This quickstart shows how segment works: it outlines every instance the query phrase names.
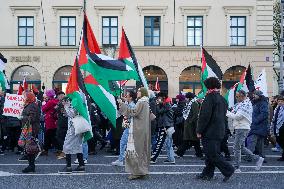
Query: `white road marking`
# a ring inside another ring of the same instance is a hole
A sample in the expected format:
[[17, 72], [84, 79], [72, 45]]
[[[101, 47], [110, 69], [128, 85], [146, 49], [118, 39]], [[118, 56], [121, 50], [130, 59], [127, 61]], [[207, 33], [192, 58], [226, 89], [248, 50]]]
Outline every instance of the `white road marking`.
[[[98, 173], [78, 173], [68, 174], [50, 173], [46, 173], [40, 174], [42, 173], [26, 174], [12, 174], [8, 176], [64, 176], [62, 175], [69, 176], [76, 176], [95, 175], [129, 175], [129, 173], [115, 173], [117, 172], [109, 173], [102, 173], [96, 172]], [[194, 171], [190, 172], [150, 172], [149, 175], [182, 175], [193, 174], [197, 174], [202, 173], [199, 171]], [[234, 173], [237, 174], [284, 174], [284, 171], [247, 171], [249, 172]], [[220, 174], [220, 172], [216, 172], [214, 173]], [[0, 177], [3, 177], [1, 174]]]
[[[280, 155], [265, 155], [265, 157], [270, 158], [279, 158], [282, 156]], [[114, 155], [107, 155], [103, 157], [110, 158], [118, 158], [118, 156]], [[167, 158], [167, 155], [161, 155], [157, 158], [163, 158], [161, 159]], [[182, 157], [197, 157], [194, 155], [185, 155]], [[234, 155], [231, 155], [231, 157], [234, 157]], [[246, 155], [242, 155], [243, 157]]]
[[[171, 164], [152, 164], [149, 166], [154, 167], [203, 167], [206, 165], [200, 164]], [[124, 168], [124, 166], [114, 166], [110, 164], [86, 164], [86, 167], [91, 166], [95, 166], [112, 167], [120, 167]], [[67, 164], [36, 164], [36, 166], [64, 166]], [[0, 164], [0, 166], [25, 166], [28, 164]], [[283, 166], [277, 165], [273, 166], [262, 166], [262, 168], [284, 168], [284, 164]], [[240, 167], [247, 168], [253, 168], [256, 166], [250, 165], [244, 165]], [[73, 164], [71, 165], [75, 165], [77, 164]]]

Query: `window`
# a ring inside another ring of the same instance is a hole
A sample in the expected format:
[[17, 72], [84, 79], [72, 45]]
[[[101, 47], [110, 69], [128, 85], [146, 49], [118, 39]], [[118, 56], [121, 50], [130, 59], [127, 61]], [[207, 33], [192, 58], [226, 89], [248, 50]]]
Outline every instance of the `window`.
[[76, 17], [60, 17], [60, 45], [63, 46], [75, 46], [76, 44]]
[[147, 46], [159, 46], [160, 44], [160, 16], [146, 16], [144, 22], [144, 45]]
[[244, 16], [232, 16], [230, 17], [231, 23], [230, 27], [231, 31], [230, 41], [231, 46], [245, 46], [246, 44], [246, 17]]
[[18, 45], [21, 46], [33, 46], [34, 44], [34, 18], [32, 17], [18, 17]]
[[187, 45], [190, 46], [197, 46], [202, 44], [203, 42], [203, 17], [201, 16], [190, 16], [188, 17], [187, 18]]
[[118, 43], [118, 17], [102, 17], [102, 38], [102, 44], [108, 44], [117, 45]]

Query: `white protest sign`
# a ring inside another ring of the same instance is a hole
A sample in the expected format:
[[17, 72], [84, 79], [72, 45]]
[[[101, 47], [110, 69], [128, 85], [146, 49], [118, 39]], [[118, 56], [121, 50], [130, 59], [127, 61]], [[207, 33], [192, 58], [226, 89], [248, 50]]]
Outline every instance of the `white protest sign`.
[[3, 115], [6, 116], [10, 116], [19, 118], [20, 117], [22, 112], [24, 108], [24, 97], [23, 95], [11, 94], [7, 93], [5, 97], [5, 99], [3, 111]]

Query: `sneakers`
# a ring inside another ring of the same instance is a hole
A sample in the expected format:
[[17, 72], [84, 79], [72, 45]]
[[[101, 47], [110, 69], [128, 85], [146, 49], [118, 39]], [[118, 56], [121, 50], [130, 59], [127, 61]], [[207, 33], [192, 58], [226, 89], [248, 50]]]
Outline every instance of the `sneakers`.
[[271, 148], [271, 151], [274, 152], [280, 152], [280, 151], [276, 146], [275, 148]]
[[72, 168], [70, 167], [63, 167], [65, 168], [57, 172], [60, 174], [72, 174]]
[[64, 155], [66, 154], [62, 152], [59, 154], [58, 154], [57, 158], [58, 160], [63, 159], [67, 156]]
[[72, 171], [75, 173], [84, 173], [85, 171], [85, 166], [79, 166], [74, 170]]
[[[79, 162], [77, 158], [74, 162], [75, 164], [79, 164]], [[87, 164], [88, 162], [86, 158], [84, 161], [84, 164]]]
[[116, 166], [123, 166], [123, 161], [115, 160], [117, 161], [112, 162], [111, 165]]
[[150, 164], [156, 164], [156, 161], [152, 160], [151, 159]]
[[173, 161], [166, 160], [162, 163], [169, 164], [175, 164], [175, 160]]
[[28, 161], [28, 157], [26, 155], [22, 156], [22, 157], [17, 160], [19, 161]]
[[256, 166], [255, 170], [258, 170], [256, 171], [260, 170], [264, 161], [264, 158], [260, 157], [259, 156], [259, 160], [256, 162]]
[[23, 173], [30, 173], [35, 172], [35, 167], [33, 166], [29, 166], [22, 170]]
[[236, 168], [235, 171], [235, 173], [241, 173], [241, 172], [240, 168]]

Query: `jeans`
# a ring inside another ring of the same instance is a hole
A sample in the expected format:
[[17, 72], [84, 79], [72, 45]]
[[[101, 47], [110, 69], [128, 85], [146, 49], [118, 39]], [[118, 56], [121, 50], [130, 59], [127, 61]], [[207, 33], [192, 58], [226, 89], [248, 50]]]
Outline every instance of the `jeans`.
[[118, 160], [122, 162], [123, 160], [124, 162], [125, 156], [125, 151], [127, 147], [128, 138], [129, 132], [129, 128], [126, 128], [124, 131], [120, 140], [120, 154]]
[[156, 144], [157, 138], [156, 134], [154, 135], [152, 135], [151, 138], [151, 148], [152, 152], [156, 147]]
[[167, 135], [165, 141], [166, 150], [167, 154], [168, 161], [172, 161], [171, 162], [175, 161], [174, 155], [173, 144], [173, 140], [172, 136]]
[[88, 146], [87, 142], [84, 142], [82, 145], [83, 151], [82, 149], [83, 153], [83, 159], [86, 160], [88, 159]]
[[233, 149], [235, 156], [235, 160], [234, 165], [237, 169], [238, 168], [240, 167], [241, 157], [241, 153], [242, 153], [248, 157], [246, 158], [256, 161], [260, 158], [259, 157], [258, 155], [254, 155], [249, 149], [245, 147], [245, 140], [248, 134], [249, 130], [245, 129], [236, 129], [235, 132], [234, 148]]
[[264, 152], [264, 140], [265, 138], [261, 136], [253, 134], [251, 135], [247, 138], [247, 148], [254, 153], [255, 151], [256, 153], [257, 154], [261, 156], [264, 157], [263, 150]]

